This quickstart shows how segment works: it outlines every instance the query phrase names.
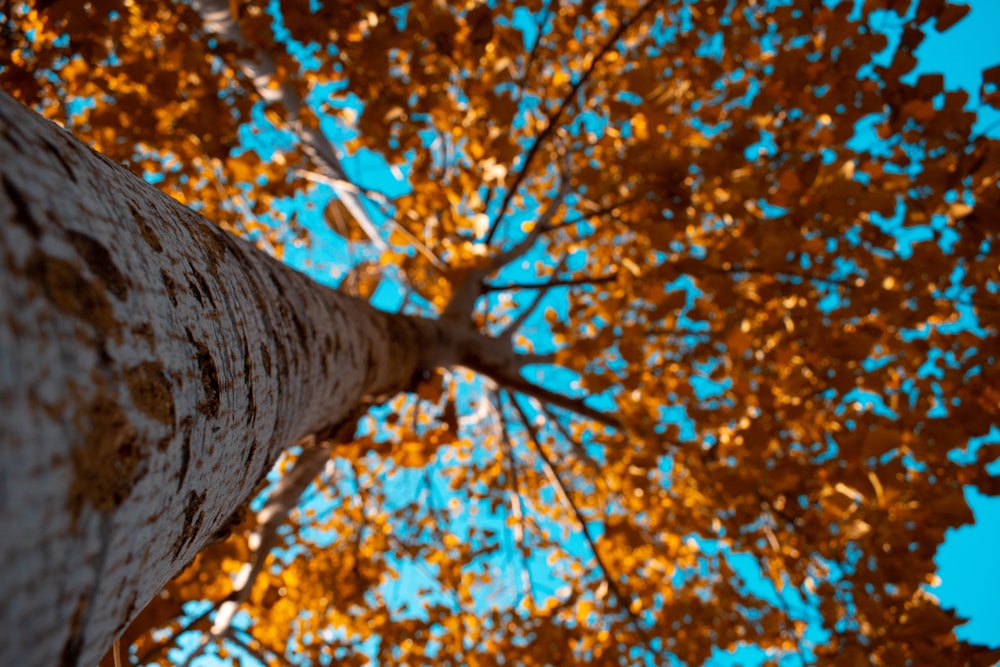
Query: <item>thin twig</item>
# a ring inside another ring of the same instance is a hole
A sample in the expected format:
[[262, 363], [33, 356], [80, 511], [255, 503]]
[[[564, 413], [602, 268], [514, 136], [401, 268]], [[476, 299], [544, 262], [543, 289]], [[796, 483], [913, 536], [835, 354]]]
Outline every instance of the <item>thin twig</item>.
[[[255, 638], [248, 632], [239, 628], [231, 627], [226, 635], [225, 639], [232, 642], [258, 662], [264, 667], [268, 667], [269, 662], [261, 650], [265, 651], [270, 654], [282, 665], [289, 665], [290, 663], [281, 655], [276, 651], [266, 646], [259, 640]], [[250, 643], [252, 641], [260, 644], [261, 649], [254, 648]], [[241, 635], [247, 635], [246, 639]]]
[[623, 423], [620, 418], [612, 414], [606, 413], [589, 406], [584, 402], [587, 397], [574, 398], [548, 389], [535, 384], [517, 375], [498, 371], [491, 372], [491, 369], [473, 368], [471, 369], [482, 373], [506, 389], [526, 395], [560, 408], [570, 411], [616, 430], [623, 428]]
[[494, 257], [484, 266], [470, 271], [454, 289], [453, 295], [443, 312], [443, 316], [457, 318], [467, 316], [472, 313], [476, 302], [483, 293], [485, 278], [508, 265], [524, 255], [533, 247], [543, 232], [551, 226], [551, 221], [559, 210], [570, 190], [570, 177], [567, 166], [560, 174], [560, 184], [556, 196], [551, 199], [532, 229], [523, 239]]
[[546, 207], [530, 232], [522, 240], [493, 258], [489, 264], [491, 274], [510, 264], [524, 255], [533, 247], [540, 236], [546, 231], [552, 227], [552, 221], [571, 190], [571, 175], [569, 165], [565, 164], [560, 171], [560, 183], [555, 196], [550, 199]]
[[519, 93], [519, 97], [523, 97], [524, 88], [531, 71], [533, 64], [542, 41], [544, 25], [548, 22], [553, 13], [553, 8], [557, 0], [549, 0], [543, 12], [540, 16], [535, 26], [537, 35], [526, 59], [524, 70], [517, 85], [517, 89]]
[[[432, 265], [440, 271], [446, 271], [448, 267], [430, 248], [414, 235], [401, 223], [388, 213], [384, 207], [381, 211], [393, 228], [403, 234], [413, 245], [418, 252], [430, 261]], [[315, 182], [348, 189], [356, 193], [361, 193], [383, 206], [387, 206], [388, 202], [381, 194], [362, 189], [346, 180], [332, 178], [322, 174], [306, 170], [300, 170], [296, 172], [308, 180]]]
[[[862, 287], [870, 281], [868, 276], [859, 276], [852, 278], [839, 278], [822, 277], [805, 273], [783, 270], [776, 271], [760, 267], [737, 265], [729, 267], [714, 266], [705, 264], [702, 269], [716, 273], [725, 274], [733, 274], [744, 273], [752, 275], [763, 275], [785, 280], [795, 279], [803, 281], [822, 284], [834, 287], [857, 288]], [[971, 300], [957, 297], [937, 296], [933, 294], [915, 295], [911, 293], [910, 296], [914, 298], [929, 298], [977, 308], [993, 309], [998, 307], [990, 303], [976, 303]], [[862, 281], [859, 286], [858, 280]]]
[[[507, 327], [500, 332], [497, 337], [502, 340], [506, 340], [509, 345], [512, 340], [514, 335], [531, 315], [535, 312], [544, 297], [547, 293], [547, 290], [538, 290], [532, 299], [531, 303], [520, 312]], [[563, 255], [559, 262], [553, 270], [553, 275], [559, 274], [565, 267], [568, 260], [568, 255]]]
[[636, 194], [623, 198], [610, 205], [587, 212], [581, 214], [573, 218], [567, 219], [556, 225], [549, 227], [552, 231], [589, 221], [592, 217], [601, 217], [613, 214], [615, 210], [634, 203], [644, 198], [644, 194]]
[[560, 434], [571, 446], [576, 452], [579, 458], [588, 464], [591, 469], [599, 475], [603, 472], [599, 464], [587, 451], [583, 444], [571, 435], [566, 428], [561, 422], [549, 409], [544, 403], [539, 402], [539, 407], [545, 418], [547, 424], [552, 424]]
[[629, 28], [660, 0], [647, 0], [629, 20], [623, 22], [592, 59], [588, 68], [569, 89], [555, 113], [549, 116], [545, 127], [534, 140], [512, 184], [505, 194], [496, 217], [488, 230], [485, 242], [489, 245], [497, 231], [515, 194], [526, 177], [534, 158], [551, 133], [558, 125], [561, 118], [572, 102], [577, 93], [593, 73], [598, 65]]
[[231, 596], [227, 596], [224, 599], [211, 604], [205, 611], [192, 619], [186, 624], [177, 628], [168, 638], [152, 646], [142, 655], [137, 657], [137, 664], [144, 665], [176, 643], [179, 637], [188, 632], [194, 629], [196, 625], [204, 621], [226, 600]]
[[617, 602], [624, 610], [635, 628], [648, 644], [653, 640], [631, 607], [635, 598], [629, 591], [624, 591], [619, 585], [601, 555], [595, 539], [591, 533], [587, 521], [576, 504], [570, 496], [566, 486], [542, 445], [536, 428], [515, 397], [509, 396], [509, 402], [518, 414], [529, 435], [529, 442], [541, 461], [546, 476], [563, 505], [574, 517], [584, 538], [588, 545], [605, 582]]
[[557, 279], [545, 282], [531, 283], [515, 283], [500, 285], [485, 285], [483, 289], [485, 293], [505, 291], [528, 290], [541, 290], [545, 291], [557, 287], [568, 287], [603, 284], [616, 281], [618, 277], [618, 271], [616, 270], [609, 275], [593, 277], [587, 276], [576, 278]]
[[[508, 498], [510, 503], [511, 513], [516, 522], [513, 528], [516, 551], [521, 572], [520, 581], [522, 595], [527, 594], [533, 602], [535, 598], [534, 588], [529, 569], [524, 557], [525, 550], [524, 539], [525, 533], [523, 512], [521, 506], [520, 485], [510, 437], [505, 420], [501, 417], [498, 421], [501, 433], [501, 445], [507, 465], [508, 487]], [[497, 392], [493, 391], [493, 396], [497, 397]], [[499, 408], [496, 409], [499, 416]]]
[[[614, 497], [624, 513], [629, 514], [628, 506], [622, 492], [611, 490], [604, 481], [604, 472], [600, 465], [586, 450], [582, 442], [572, 436], [558, 418], [542, 403], [535, 401], [547, 424], [553, 425], [559, 433], [571, 446], [576, 452], [578, 457], [590, 467], [595, 476], [594, 482], [595, 488], [599, 486], [603, 488], [605, 492]], [[666, 554], [667, 550], [662, 540], [647, 527], [634, 520], [633, 523], [648, 543], [654, 546], [657, 552]]]
[[272, 104], [278, 103], [285, 108], [285, 122], [300, 140], [303, 150], [318, 169], [339, 183], [332, 186], [340, 200], [352, 215], [363, 231], [380, 251], [384, 252], [389, 248], [379, 234], [379, 230], [366, 211], [356, 189], [344, 187], [340, 182], [350, 183], [341, 164], [335, 148], [318, 127], [311, 127], [302, 120], [302, 111], [306, 104], [299, 92], [287, 81], [280, 80], [277, 66], [272, 55], [261, 49], [256, 49], [247, 40], [240, 25], [226, 0], [193, 0], [192, 6], [201, 17], [204, 30], [213, 35], [221, 42], [229, 42], [240, 48], [240, 53], [250, 53], [250, 56], [240, 55], [236, 57], [236, 64], [265, 103]]

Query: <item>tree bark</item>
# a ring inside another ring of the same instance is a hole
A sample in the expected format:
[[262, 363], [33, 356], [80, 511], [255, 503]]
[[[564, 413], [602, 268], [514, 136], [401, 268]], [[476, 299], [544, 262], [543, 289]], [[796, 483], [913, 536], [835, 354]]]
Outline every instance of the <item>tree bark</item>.
[[302, 436], [338, 424], [367, 403], [407, 388], [419, 370], [455, 362], [473, 332], [427, 320], [388, 314], [315, 283], [221, 230], [0, 92], [0, 514], [0, 666], [94, 665], [138, 611], [189, 561], [252, 492], [283, 449]]

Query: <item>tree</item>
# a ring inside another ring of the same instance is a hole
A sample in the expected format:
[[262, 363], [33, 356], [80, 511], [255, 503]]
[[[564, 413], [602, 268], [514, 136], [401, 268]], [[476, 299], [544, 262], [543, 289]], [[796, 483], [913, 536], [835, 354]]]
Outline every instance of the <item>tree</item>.
[[[213, 221], [280, 257], [286, 246], [323, 238], [302, 206], [289, 218], [287, 200], [306, 190], [359, 256], [340, 287], [363, 298], [399, 289], [407, 315], [385, 315], [314, 284], [204, 224], [32, 120], [4, 121], [24, 166], [4, 162], [7, 249], [4, 306], [5, 432], [3, 460], [6, 479], [28, 480], [43, 470], [53, 482], [20, 486], [3, 514], [8, 561], [63, 572], [44, 545], [51, 535], [73, 535], [80, 547], [61, 556], [125, 579], [132, 547], [179, 541], [177, 557], [141, 578], [135, 601], [86, 597], [85, 577], [43, 607], [35, 578], [4, 572], [4, 598], [37, 603], [50, 629], [87, 627], [77, 659], [93, 661], [114, 633], [125, 631], [126, 660], [164, 664], [181, 633], [201, 632], [201, 650], [228, 651], [260, 661], [482, 664], [662, 663], [666, 655], [691, 665], [746, 644], [815, 664], [986, 664], [997, 655], [954, 636], [958, 619], [926, 592], [946, 529], [971, 521], [964, 487], [995, 495], [997, 396], [997, 141], [975, 131], [966, 92], [945, 90], [939, 74], [906, 79], [925, 31], [947, 29], [969, 9], [937, 0], [851, 3], [671, 2], [388, 3], [157, 3], [111, 1], [8, 6], [1, 80], [19, 98]], [[350, 180], [330, 140], [336, 118], [357, 132], [340, 145], [405, 174], [405, 188]], [[317, 341], [332, 331], [382, 351], [370, 357], [386, 374], [371, 385]], [[100, 459], [86, 452], [149, 451], [148, 471], [129, 457], [110, 458], [102, 494], [69, 482]], [[248, 452], [243, 437], [260, 443], [236, 486], [224, 485], [212, 458]], [[201, 462], [203, 475], [186, 475], [166, 506], [139, 491]], [[238, 510], [280, 450], [302, 436], [251, 510]], [[105, 220], [69, 217], [69, 182], [81, 191]], [[21, 456], [27, 441], [61, 443], [62, 458]], [[153, 595], [228, 520], [230, 536], [201, 551], [190, 567]], [[55, 391], [86, 391], [76, 423]], [[985, 71], [981, 99], [996, 106], [999, 69]], [[149, 516], [162, 511], [162, 528], [132, 529], [119, 518]], [[248, 423], [232, 416], [263, 397], [271, 403]], [[189, 459], [180, 434], [154, 445], [189, 415]], [[240, 317], [222, 323], [206, 318], [223, 302]], [[877, 27], [894, 21], [902, 39], [894, 49]], [[97, 423], [116, 428], [116, 439], [86, 439]]]

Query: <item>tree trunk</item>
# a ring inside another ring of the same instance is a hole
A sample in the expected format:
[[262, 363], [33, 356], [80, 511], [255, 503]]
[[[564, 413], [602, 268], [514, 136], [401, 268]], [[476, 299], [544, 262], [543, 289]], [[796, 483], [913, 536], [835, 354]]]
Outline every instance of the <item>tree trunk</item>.
[[251, 493], [284, 448], [306, 434], [338, 424], [367, 402], [406, 388], [418, 370], [454, 361], [454, 335], [433, 321], [386, 314], [310, 280], [224, 232], [0, 92], [0, 474], [0, 666], [94, 665], [136, 613], [190, 560]]

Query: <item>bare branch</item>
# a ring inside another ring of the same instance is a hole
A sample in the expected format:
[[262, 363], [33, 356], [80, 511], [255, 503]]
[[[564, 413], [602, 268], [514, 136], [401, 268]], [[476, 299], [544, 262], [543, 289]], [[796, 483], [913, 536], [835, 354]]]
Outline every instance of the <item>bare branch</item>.
[[335, 188], [340, 188], [347, 192], [354, 194], [363, 194], [371, 198], [378, 197], [383, 197], [378, 193], [373, 193], [354, 184], [348, 180], [305, 169], [298, 169], [294, 172], [305, 179], [316, 183], [328, 185]]
[[600, 474], [601, 470], [599, 463], [589, 454], [583, 444], [571, 435], [568, 430], [556, 416], [549, 410], [547, 406], [539, 402], [538, 406], [546, 419], [546, 423], [553, 425], [560, 434], [571, 446], [580, 458], [582, 460], [589, 465], [594, 472]]
[[253, 47], [246, 39], [226, 0], [193, 0], [192, 5], [202, 18], [204, 29], [220, 39], [233, 43], [243, 51], [253, 53], [252, 57], [239, 57], [236, 64], [248, 78], [262, 100], [269, 104], [280, 104], [285, 110], [287, 123], [301, 140], [303, 150], [321, 172], [331, 179], [331, 184], [338, 197], [376, 247], [384, 252], [388, 247], [364, 207], [358, 195], [359, 190], [348, 179], [333, 146], [319, 128], [310, 126], [302, 120], [302, 111], [306, 104], [293, 85], [280, 79], [275, 61], [269, 53]]
[[548, 117], [546, 126], [535, 139], [528, 151], [514, 181], [503, 199], [497, 216], [491, 225], [485, 240], [487, 244], [491, 243], [494, 236], [501, 223], [514, 196], [526, 177], [534, 158], [551, 133], [558, 125], [561, 118], [582, 86], [586, 83], [604, 57], [631, 26], [637, 22], [658, 0], [647, 0], [632, 17], [622, 23], [593, 57], [588, 68], [569, 89], [555, 113]]
[[[750, 553], [756, 562], [764, 580], [770, 581], [774, 594], [775, 606], [783, 612], [787, 619], [801, 618], [802, 610], [794, 611], [782, 592], [774, 581], [769, 579], [765, 574], [768, 570], [764, 557], [759, 553]], [[806, 640], [804, 633], [796, 623], [792, 623], [789, 629], [795, 640], [793, 650], [803, 665], [809, 664], [802, 646]], [[782, 562], [787, 570], [787, 563], [779, 547], [773, 551]], [[769, 539], [772, 543], [776, 543], [777, 539], [769, 527], [765, 525]], [[794, 586], [795, 591], [802, 595], [801, 588]]]
[[486, 266], [471, 270], [454, 289], [453, 295], [442, 315], [457, 318], [468, 316], [473, 311], [475, 303], [484, 291], [483, 285], [485, 278], [506, 266], [527, 253], [535, 244], [540, 236], [549, 226], [550, 222], [562, 204], [570, 189], [568, 172], [562, 175], [559, 189], [556, 196], [551, 199], [533, 229], [518, 243], [494, 257]]
[[519, 369], [529, 365], [547, 365], [554, 364], [556, 359], [557, 351], [552, 351], [548, 352], [520, 352], [516, 354], [515, 361]]
[[[510, 344], [515, 333], [534, 312], [540, 304], [547, 291], [545, 290], [539, 290], [534, 296], [531, 303], [516, 316], [509, 326], [508, 326], [496, 336]], [[568, 260], [568, 256], [564, 255], [560, 260], [553, 272], [553, 275], [557, 275], [565, 266]]]
[[555, 197], [551, 198], [548, 204], [530, 232], [519, 242], [507, 250], [500, 253], [490, 262], [490, 273], [495, 272], [517, 260], [529, 251], [535, 244], [541, 234], [550, 228], [552, 220], [565, 200], [571, 189], [570, 182], [570, 174], [567, 167], [561, 172], [560, 184]]
[[[239, 632], [236, 628], [230, 628], [225, 637], [225, 640], [231, 642], [242, 651], [246, 653], [264, 667], [268, 667], [270, 662], [262, 651], [267, 651], [282, 665], [289, 665], [288, 661], [276, 652], [263, 646], [263, 643], [250, 636], [249, 640], [243, 638], [241, 635], [250, 633]], [[251, 646], [251, 640], [261, 644], [262, 650]]]
[[556, 230], [586, 222], [590, 219], [596, 217], [602, 217], [613, 214], [615, 210], [641, 200], [645, 196], [642, 194], [634, 194], [623, 198], [610, 205], [594, 209], [588, 212], [583, 213], [573, 218], [564, 220], [558, 224], [551, 227], [550, 230]]
[[[603, 471], [600, 465], [587, 451], [583, 444], [576, 438], [571, 435], [565, 425], [543, 404], [539, 404], [538, 407], [546, 420], [546, 424], [552, 424], [562, 437], [568, 442], [580, 458], [591, 468], [595, 475], [595, 483], [601, 483], [607, 493], [616, 497], [618, 504], [624, 511], [628, 512], [628, 506], [621, 492], [610, 489], [603, 482]], [[635, 522], [635, 526], [641, 533], [644, 539], [660, 552], [667, 552], [662, 540], [639, 522]]]
[[212, 604], [202, 613], [192, 619], [186, 624], [179, 627], [169, 637], [158, 643], [152, 646], [142, 655], [137, 657], [137, 664], [142, 665], [146, 665], [177, 642], [178, 638], [182, 635], [190, 631], [194, 630], [197, 625], [205, 623], [210, 615], [226, 600], [221, 600]]
[[[309, 170], [298, 170], [296, 172], [308, 180], [329, 185], [333, 187], [341, 187], [357, 193], [362, 193], [371, 200], [383, 206], [388, 206], [388, 200], [379, 193], [362, 189], [347, 181], [333, 178]], [[448, 267], [433, 251], [383, 208], [381, 211], [393, 227], [407, 238], [418, 252], [430, 261], [432, 265], [440, 271], [446, 271]]]
[[587, 276], [576, 278], [559, 279], [545, 282], [533, 283], [516, 283], [501, 285], [486, 285], [483, 289], [485, 293], [504, 291], [527, 290], [539, 290], [546, 291], [553, 288], [560, 287], [567, 287], [602, 284], [612, 282], [616, 280], [618, 276], [618, 271], [616, 270], [610, 274], [605, 276], [591, 277]]
[[489, 272], [486, 268], [471, 269], [454, 288], [451, 298], [442, 313], [442, 318], [448, 318], [463, 319], [472, 314], [476, 302], [482, 294], [482, 282]]
[[573, 398], [545, 388], [528, 381], [523, 378], [505, 373], [491, 373], [487, 370], [481, 370], [489, 377], [505, 388], [537, 399], [541, 401], [572, 412], [619, 431], [623, 426], [621, 420], [616, 416], [590, 407], [584, 402], [586, 397]]
[[[500, 408], [495, 406], [501, 433], [501, 444], [507, 465], [508, 477], [508, 496], [510, 503], [511, 513], [517, 523], [513, 527], [513, 530], [518, 558], [521, 568], [521, 595], [527, 593], [533, 601], [535, 594], [529, 569], [524, 560], [524, 518], [521, 506], [521, 499], [519, 489], [520, 484], [512, 449], [510, 437], [505, 420], [500, 415]], [[497, 392], [493, 391], [492, 396], [497, 399]]]
[[585, 518], [570, 496], [566, 485], [542, 446], [537, 430], [514, 396], [510, 396], [509, 401], [515, 409], [529, 434], [529, 442], [541, 461], [546, 476], [566, 510], [574, 517], [593, 555], [599, 570], [612, 595], [628, 616], [632, 624], [648, 643], [652, 640], [632, 609], [633, 595], [621, 588], [603, 559]]
[[542, 40], [542, 31], [552, 15], [556, 0], [549, 0], [544, 11], [540, 16], [535, 26], [537, 33], [536, 38], [526, 59], [525, 66], [517, 86], [519, 93], [523, 96], [524, 86], [530, 74]]

